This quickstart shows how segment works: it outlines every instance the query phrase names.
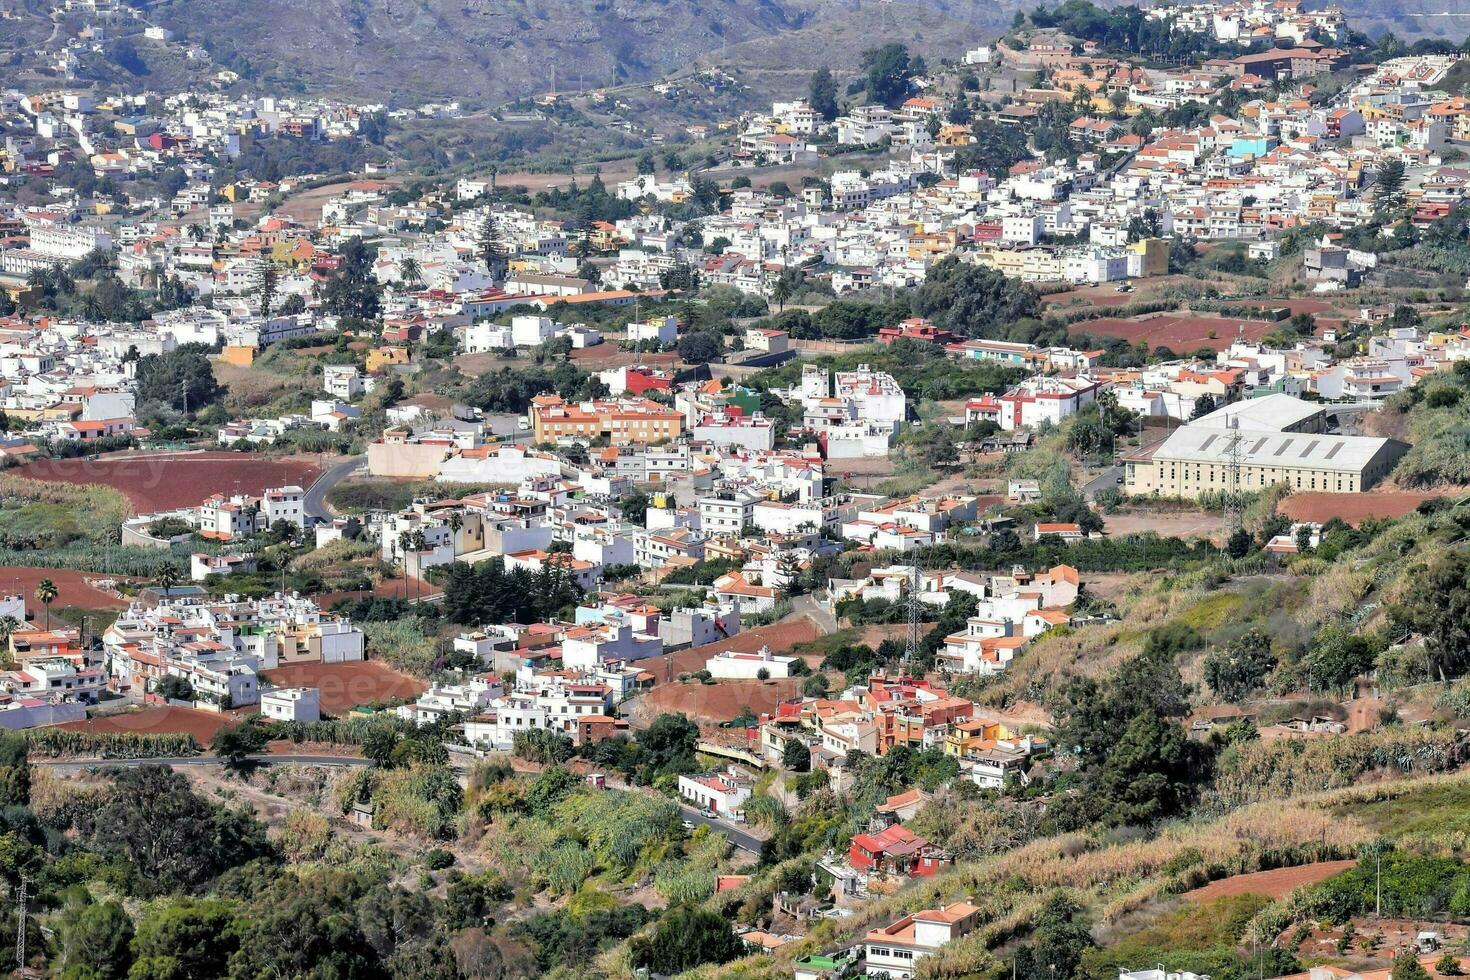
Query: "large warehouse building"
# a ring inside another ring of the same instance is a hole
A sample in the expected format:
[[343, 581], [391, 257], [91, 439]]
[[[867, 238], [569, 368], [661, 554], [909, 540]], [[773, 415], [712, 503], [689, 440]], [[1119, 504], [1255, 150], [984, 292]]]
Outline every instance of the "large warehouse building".
[[1359, 492], [1384, 479], [1409, 446], [1396, 440], [1321, 433], [1321, 407], [1284, 396], [1274, 396], [1261, 405], [1245, 402], [1230, 406], [1174, 432], [1161, 443], [1124, 459], [1127, 494], [1191, 499], [1232, 490], [1232, 472], [1237, 466], [1240, 491], [1255, 492], [1280, 483], [1299, 491]]

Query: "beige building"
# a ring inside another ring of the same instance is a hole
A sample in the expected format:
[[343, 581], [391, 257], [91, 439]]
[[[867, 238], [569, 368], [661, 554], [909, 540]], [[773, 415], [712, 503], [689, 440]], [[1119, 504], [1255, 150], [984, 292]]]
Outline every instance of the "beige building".
[[1358, 492], [1367, 489], [1385, 477], [1409, 446], [1396, 440], [1255, 429], [1188, 426], [1174, 432], [1163, 443], [1125, 459], [1125, 491], [1131, 495], [1193, 499], [1234, 489], [1232, 474], [1238, 465], [1238, 489], [1243, 492], [1256, 492], [1280, 483], [1296, 491]]
[[438, 475], [440, 466], [455, 450], [455, 444], [449, 439], [416, 440], [408, 429], [391, 428], [384, 431], [382, 437], [368, 445], [369, 472], [374, 476], [398, 478], [432, 479]]

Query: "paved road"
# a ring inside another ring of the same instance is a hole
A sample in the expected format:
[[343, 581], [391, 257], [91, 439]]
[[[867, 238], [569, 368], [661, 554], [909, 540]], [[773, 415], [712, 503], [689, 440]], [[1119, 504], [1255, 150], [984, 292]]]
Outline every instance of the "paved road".
[[1084, 485], [1082, 490], [1084, 499], [1092, 501], [1101, 490], [1112, 488], [1119, 488], [1124, 474], [1124, 466], [1114, 465], [1105, 470], [1098, 476]]
[[681, 816], [692, 823], [708, 825], [714, 830], [725, 834], [734, 846], [756, 855], [760, 854], [763, 841], [735, 825], [716, 818], [707, 817], [699, 810], [680, 804]]
[[804, 615], [812, 621], [823, 635], [829, 635], [836, 632], [839, 627], [834, 615], [829, 610], [824, 608], [812, 595], [808, 594], [795, 597], [791, 600], [792, 614]]
[[330, 522], [335, 515], [326, 507], [325, 497], [334, 486], [366, 464], [366, 456], [360, 456], [339, 464], [324, 472], [306, 492], [303, 509], [307, 518], [326, 523]]
[[[153, 765], [164, 765], [172, 767], [193, 766], [216, 766], [225, 764], [224, 758], [212, 756], [188, 756], [184, 757], [164, 757], [144, 759], [60, 760], [34, 760], [31, 764], [58, 769], [79, 769], [97, 767], [129, 768]], [[373, 765], [370, 759], [329, 755], [281, 755], [263, 754], [246, 757], [250, 762], [265, 765], [315, 765], [358, 767]]]

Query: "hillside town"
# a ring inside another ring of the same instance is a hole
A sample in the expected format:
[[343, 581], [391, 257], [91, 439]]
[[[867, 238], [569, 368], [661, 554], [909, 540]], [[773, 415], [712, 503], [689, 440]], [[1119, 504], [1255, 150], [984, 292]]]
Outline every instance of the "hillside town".
[[[352, 100], [287, 85], [225, 44], [179, 35], [156, 5], [65, 0], [0, 85], [0, 871], [18, 928], [0, 946], [22, 977], [601, 977], [1202, 980], [1455, 977], [1470, 969], [1470, 883], [1461, 824], [1470, 796], [1470, 552], [1462, 507], [1470, 481], [1470, 57], [1448, 40], [1368, 37], [1345, 8], [1290, 0], [1017, 10], [1008, 30], [926, 46], [895, 28], [849, 65], [763, 74], [735, 59], [699, 62], [658, 81], [557, 88], [506, 105]], [[141, 59], [195, 81], [155, 90], [111, 69]]]

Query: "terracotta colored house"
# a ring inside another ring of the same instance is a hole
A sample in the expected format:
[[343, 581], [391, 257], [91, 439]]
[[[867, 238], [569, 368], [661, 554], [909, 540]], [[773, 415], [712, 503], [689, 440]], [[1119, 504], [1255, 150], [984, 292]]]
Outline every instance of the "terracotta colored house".
[[952, 857], [946, 852], [899, 824], [893, 824], [879, 831], [854, 835], [849, 848], [849, 863], [855, 870], [885, 872], [912, 877], [927, 877], [952, 864]]

